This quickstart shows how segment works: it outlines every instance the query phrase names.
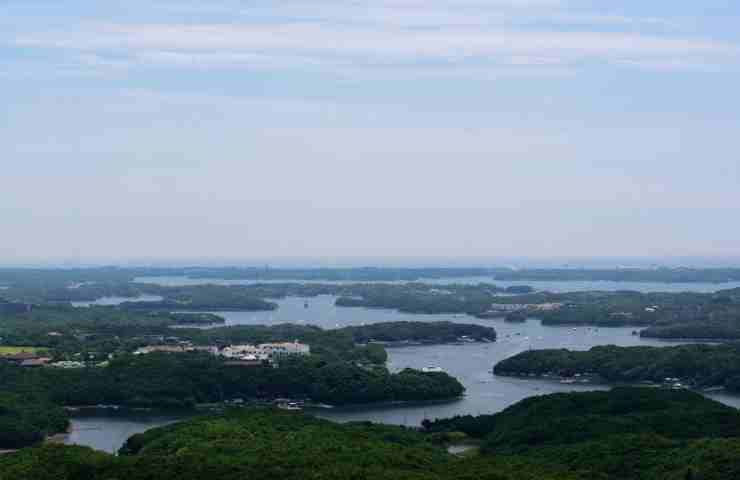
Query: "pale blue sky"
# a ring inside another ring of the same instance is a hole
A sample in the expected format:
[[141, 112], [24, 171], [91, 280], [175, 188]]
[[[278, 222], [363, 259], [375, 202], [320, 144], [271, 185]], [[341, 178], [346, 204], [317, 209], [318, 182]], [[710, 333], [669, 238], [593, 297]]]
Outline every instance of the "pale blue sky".
[[46, 258], [80, 260], [146, 258], [364, 257], [411, 256], [435, 257], [740, 255], [740, 228], [735, 223], [740, 183], [740, 3], [731, 1], [435, 0], [142, 1], [112, 2], [88, 1], [0, 0], [0, 137], [2, 168], [0, 195], [0, 262]]

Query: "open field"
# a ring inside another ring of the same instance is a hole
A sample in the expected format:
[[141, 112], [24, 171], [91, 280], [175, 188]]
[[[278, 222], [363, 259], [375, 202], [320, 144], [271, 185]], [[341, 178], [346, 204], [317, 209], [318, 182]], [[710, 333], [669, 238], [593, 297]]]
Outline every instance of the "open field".
[[44, 350], [43, 348], [22, 346], [0, 346], [0, 356], [5, 355], [9, 355], [16, 354], [21, 352], [34, 353], [38, 353]]

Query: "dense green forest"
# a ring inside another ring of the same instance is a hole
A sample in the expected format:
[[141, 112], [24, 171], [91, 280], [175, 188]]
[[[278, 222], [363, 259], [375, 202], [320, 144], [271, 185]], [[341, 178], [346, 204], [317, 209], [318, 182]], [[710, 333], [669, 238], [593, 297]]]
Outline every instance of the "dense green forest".
[[617, 434], [654, 434], [676, 439], [688, 439], [708, 437], [740, 437], [740, 411], [706, 398], [699, 394], [685, 390], [672, 390], [642, 387], [619, 387], [606, 391], [560, 393], [529, 397], [496, 414], [475, 416], [461, 416], [424, 422], [425, 429], [430, 433], [458, 431], [475, 438], [485, 439], [485, 450], [492, 452], [518, 452], [545, 445], [561, 445], [593, 440]]
[[599, 380], [611, 382], [634, 382], [675, 383], [679, 381], [685, 385], [699, 388], [721, 386], [736, 392], [740, 391], [740, 344], [727, 344], [723, 345], [684, 345], [668, 347], [632, 347], [598, 346], [586, 351], [557, 350], [553, 349], [526, 351], [495, 364], [494, 371], [495, 375], [512, 375], [516, 376], [533, 375], [572, 376], [576, 374], [597, 376]]
[[12, 387], [1, 382], [2, 388], [0, 392], [0, 450], [20, 448], [37, 443], [43, 440], [47, 435], [65, 431], [68, 425], [68, 419], [64, 409], [46, 400], [32, 389], [22, 394], [7, 393]]
[[740, 316], [733, 316], [726, 319], [720, 319], [713, 321], [700, 321], [693, 323], [684, 323], [673, 325], [659, 325], [651, 326], [640, 331], [640, 336], [651, 338], [661, 338], [669, 340], [694, 339], [718, 340], [740, 340]]
[[118, 457], [99, 453], [80, 447], [43, 446], [0, 457], [0, 480], [109, 480], [125, 478], [129, 480], [200, 480], [205, 479], [302, 480], [307, 478], [341, 480], [413, 479], [418, 480], [467, 479], [501, 480], [512, 479], [539, 479], [546, 480], [582, 478], [551, 467], [514, 460], [489, 458], [463, 460], [448, 454], [441, 448], [431, 444], [423, 434], [402, 428], [361, 423], [341, 425], [303, 415], [269, 410], [231, 410], [222, 415], [195, 419], [161, 428], [131, 438]]
[[305, 398], [336, 405], [390, 401], [412, 401], [455, 398], [465, 390], [457, 380], [443, 373], [424, 373], [408, 369], [392, 375], [384, 367], [362, 368], [350, 362], [327, 362], [317, 356], [283, 361], [277, 369], [271, 366], [254, 367], [230, 366], [222, 359], [206, 353], [189, 352], [123, 356], [112, 360], [108, 366], [77, 369], [41, 368], [30, 369], [8, 365], [0, 366], [0, 383], [6, 391], [20, 393], [42, 393], [53, 402], [62, 405], [82, 405], [113, 404], [142, 407], [191, 407], [199, 403], [220, 402], [236, 398], [251, 399], [284, 397]]
[[[158, 428], [131, 437], [116, 457], [77, 447], [48, 445], [24, 449], [14, 454], [0, 456], [0, 480], [109, 480], [125, 478], [131, 480], [201, 479], [206, 478], [294, 479], [315, 478], [329, 479], [508, 480], [687, 480], [735, 480], [740, 474], [740, 414], [735, 410], [690, 392], [639, 388], [621, 388], [606, 392], [558, 394], [526, 399], [497, 414], [478, 417], [461, 417], [425, 423], [425, 431], [363, 423], [338, 424], [305, 415], [268, 409], [235, 409]], [[446, 438], [467, 438], [481, 445], [480, 453], [461, 457], [445, 453]]]
[[459, 431], [480, 440], [483, 455], [510, 456], [525, 458], [534, 462], [564, 466], [570, 471], [590, 472], [591, 478], [618, 479], [735, 479], [740, 473], [740, 412], [692, 392], [646, 388], [616, 388], [606, 392], [564, 393], [528, 398], [495, 415], [463, 416], [425, 423], [426, 430], [434, 433]]

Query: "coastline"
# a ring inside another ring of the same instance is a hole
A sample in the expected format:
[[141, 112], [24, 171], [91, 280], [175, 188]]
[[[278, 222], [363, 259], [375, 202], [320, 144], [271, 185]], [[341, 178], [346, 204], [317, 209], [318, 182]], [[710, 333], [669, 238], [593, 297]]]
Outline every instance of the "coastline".
[[[73, 418], [78, 416], [82, 417], [103, 414], [113, 414], [117, 413], [123, 416], [137, 414], [149, 416], [179, 414], [186, 417], [199, 415], [204, 412], [221, 410], [227, 408], [248, 408], [259, 407], [264, 408], [277, 407], [276, 399], [268, 400], [251, 399], [242, 403], [228, 402], [201, 403], [189, 408], [145, 407], [133, 407], [125, 405], [80, 405], [63, 407], [69, 412]], [[393, 400], [364, 403], [354, 403], [337, 405], [333, 404], [307, 401], [301, 399], [285, 398], [280, 400], [303, 403], [303, 411], [318, 411], [330, 409], [343, 410], [383, 408], [402, 406], [419, 406], [452, 403], [462, 400], [465, 396], [464, 394], [459, 396], [438, 399], [422, 400]], [[71, 423], [67, 432], [60, 433], [47, 437], [47, 441], [58, 435], [68, 435], [73, 430]]]
[[43, 442], [43, 443], [48, 444], [64, 444], [70, 435], [73, 431], [73, 426], [71, 420], [67, 426], [66, 430], [63, 432], [59, 432], [51, 435], [47, 435]]
[[524, 380], [536, 380], [560, 384], [577, 385], [591, 385], [607, 387], [629, 387], [658, 388], [670, 390], [688, 390], [706, 396], [713, 393], [719, 393], [737, 397], [740, 401], [740, 391], [732, 391], [723, 386], [719, 385], [697, 388], [681, 382], [681, 386], [679, 387], [666, 383], [658, 383], [650, 381], [632, 382], [610, 382], [593, 376], [567, 377], [547, 374], [543, 375], [530, 374], [526, 375], [500, 374], [493, 374], [500, 377]]

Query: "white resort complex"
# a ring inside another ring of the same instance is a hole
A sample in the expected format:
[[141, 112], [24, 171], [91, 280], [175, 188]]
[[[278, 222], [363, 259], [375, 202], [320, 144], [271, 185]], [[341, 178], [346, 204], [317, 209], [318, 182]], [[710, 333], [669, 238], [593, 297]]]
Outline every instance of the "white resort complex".
[[297, 342], [267, 343], [254, 345], [250, 344], [236, 345], [232, 345], [221, 348], [214, 346], [195, 346], [187, 344], [169, 345], [153, 345], [140, 348], [133, 353], [137, 355], [146, 354], [155, 352], [176, 353], [194, 351], [205, 351], [217, 356], [220, 356], [232, 361], [251, 362], [263, 362], [274, 363], [283, 358], [298, 355], [310, 355], [310, 349], [309, 345]]
[[227, 358], [237, 360], [250, 360], [275, 361], [286, 356], [301, 355], [310, 355], [310, 346], [301, 343], [297, 342], [273, 343], [268, 343], [256, 345], [234, 345], [221, 349], [218, 354]]

